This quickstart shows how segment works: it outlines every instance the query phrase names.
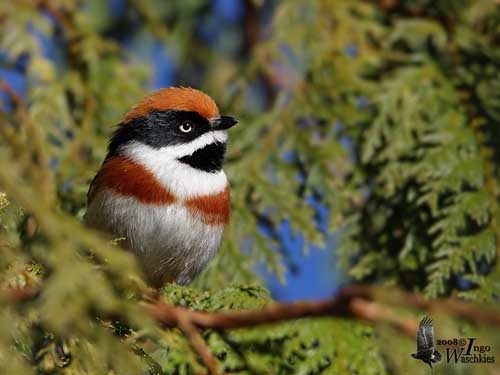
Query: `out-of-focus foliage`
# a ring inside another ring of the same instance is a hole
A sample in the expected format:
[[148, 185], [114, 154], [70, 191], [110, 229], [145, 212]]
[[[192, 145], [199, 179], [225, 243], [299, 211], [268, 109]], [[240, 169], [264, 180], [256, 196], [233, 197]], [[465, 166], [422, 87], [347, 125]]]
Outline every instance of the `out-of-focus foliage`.
[[[377, 1], [290, 0], [277, 3], [246, 1], [244, 26], [233, 37], [243, 39], [239, 55], [224, 54], [203, 42], [198, 25], [210, 12], [209, 1], [127, 1], [121, 15], [115, 15], [106, 1], [47, 0], [33, 1], [0, 1], [0, 63], [3, 68], [19, 70], [26, 80], [26, 91], [19, 104], [7, 98], [0, 113], [0, 187], [6, 194], [0, 195], [1, 286], [41, 286], [40, 296], [29, 302], [2, 306], [0, 313], [0, 374], [58, 373], [137, 374], [144, 372], [189, 374], [205, 370], [179, 331], [159, 328], [136, 304], [145, 288], [132, 257], [83, 227], [79, 221], [85, 209], [86, 189], [105, 154], [107, 139], [125, 111], [147, 93], [151, 70], [133, 58], [116, 35], [127, 33], [155, 38], [175, 52], [179, 84], [201, 87], [216, 99], [223, 111], [238, 115], [242, 124], [232, 131], [226, 171], [231, 180], [233, 215], [219, 255], [192, 288], [166, 287], [164, 296], [172, 302], [197, 309], [214, 310], [264, 306], [271, 299], [259, 285], [251, 267], [260, 262], [279, 274], [283, 271], [279, 252], [273, 250], [274, 240], [257, 229], [262, 225], [272, 232], [285, 218], [312, 243], [322, 241], [309, 200], [312, 196], [330, 208], [331, 230], [340, 232], [339, 257], [353, 279], [401, 286], [433, 297], [456, 295], [472, 300], [491, 301], [499, 298], [498, 232], [499, 68], [500, 7], [496, 2], [447, 0]], [[315, 373], [352, 374], [417, 373], [428, 369], [408, 357], [415, 344], [384, 329], [380, 340], [372, 329], [357, 323], [334, 320], [306, 320], [262, 328], [203, 334], [224, 369], [230, 373]], [[261, 10], [274, 5], [270, 22], [260, 19]], [[50, 54], [42, 47], [48, 37], [58, 48]], [[457, 322], [447, 323], [446, 334], [456, 334]], [[485, 342], [492, 332], [480, 331]], [[481, 366], [466, 368], [481, 374]]]

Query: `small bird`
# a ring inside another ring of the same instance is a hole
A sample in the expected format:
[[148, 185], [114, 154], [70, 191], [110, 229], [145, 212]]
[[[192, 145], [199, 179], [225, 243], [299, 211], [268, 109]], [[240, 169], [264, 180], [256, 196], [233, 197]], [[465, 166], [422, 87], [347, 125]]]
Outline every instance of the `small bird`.
[[190, 283], [204, 268], [217, 252], [224, 229], [230, 218], [230, 189], [226, 175], [222, 169], [227, 143], [227, 130], [239, 122], [234, 117], [220, 115], [215, 102], [206, 94], [193, 88], [171, 87], [158, 90], [137, 104], [126, 114], [109, 141], [107, 156], [90, 185], [87, 198], [87, 209], [84, 220], [88, 226], [124, 238], [124, 247], [135, 254], [149, 283], [156, 288], [168, 282], [175, 282], [182, 285]]
[[434, 343], [433, 322], [431, 318], [424, 316], [419, 325], [419, 329], [417, 335], [417, 352], [410, 355], [414, 358], [421, 360], [426, 363], [432, 368], [432, 363], [436, 363], [441, 361], [442, 357], [441, 353], [434, 347]]

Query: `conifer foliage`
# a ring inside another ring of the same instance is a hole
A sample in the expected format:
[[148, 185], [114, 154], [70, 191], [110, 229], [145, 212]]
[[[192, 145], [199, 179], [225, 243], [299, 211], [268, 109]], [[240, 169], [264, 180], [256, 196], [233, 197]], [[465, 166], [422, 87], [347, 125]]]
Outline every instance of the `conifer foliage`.
[[[340, 265], [331, 265], [332, 272], [343, 272], [352, 281], [394, 286], [432, 298], [454, 296], [474, 303], [495, 302], [500, 296], [499, 232], [500, 88], [500, 3], [488, 0], [244, 1], [242, 25], [220, 25], [226, 39], [210, 44], [202, 26], [213, 16], [213, 1], [124, 0], [119, 12], [110, 2], [94, 0], [0, 1], [0, 74], [9, 71], [22, 84], [16, 85], [0, 76], [0, 374], [180, 374], [207, 373], [206, 363], [182, 327], [162, 327], [142, 307], [152, 292], [146, 287], [131, 255], [119, 249], [120, 239], [108, 240], [81, 225], [88, 186], [105, 154], [107, 139], [125, 112], [149, 91], [154, 71], [136, 53], [143, 42], [166, 46], [175, 58], [177, 83], [209, 91], [226, 113], [237, 114], [242, 125], [232, 130], [226, 169], [231, 181], [233, 215], [219, 255], [191, 287], [167, 286], [159, 294], [169, 303], [200, 311], [260, 309], [273, 302], [253, 268], [260, 263], [282, 278], [284, 266], [277, 228], [285, 219], [311, 243], [322, 243], [326, 235], [336, 232], [340, 238], [334, 251]], [[219, 372], [239, 374], [363, 374], [416, 373], [424, 370], [409, 358], [415, 344], [395, 331], [353, 320], [310, 318], [270, 325], [232, 330], [204, 330], [201, 337], [216, 360]], [[446, 334], [483, 334], [482, 339], [500, 348], [497, 333], [455, 320], [446, 326]], [[311, 198], [329, 209], [329, 230], [319, 229]], [[444, 315], [434, 317], [436, 333], [447, 319]], [[402, 305], [397, 313], [417, 317]], [[484, 374], [479, 367], [466, 368]]]

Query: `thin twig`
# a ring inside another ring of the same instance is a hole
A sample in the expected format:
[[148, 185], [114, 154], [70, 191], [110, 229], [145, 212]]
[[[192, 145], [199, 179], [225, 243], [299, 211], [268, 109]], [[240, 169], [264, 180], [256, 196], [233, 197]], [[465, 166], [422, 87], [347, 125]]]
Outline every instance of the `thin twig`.
[[0, 90], [4, 91], [9, 97], [13, 103], [16, 107], [21, 105], [22, 101], [21, 97], [15, 91], [9, 83], [4, 79], [0, 79]]
[[398, 291], [392, 297], [401, 305], [413, 307], [417, 309], [429, 311], [442, 311], [459, 318], [465, 319], [470, 321], [479, 322], [500, 327], [500, 313], [495, 309], [481, 307], [455, 299], [438, 299], [434, 300], [430, 299], [425, 299], [420, 296], [406, 292]]
[[355, 297], [351, 300], [349, 308], [353, 313], [354, 316], [362, 320], [370, 322], [383, 322], [388, 324], [397, 330], [409, 337], [414, 338], [415, 334], [418, 330], [418, 323], [413, 319], [404, 318], [396, 314], [392, 311], [384, 307], [378, 303]]
[[0, 78], [0, 90], [4, 92], [8, 97], [23, 120], [24, 120], [28, 117], [28, 113], [26, 108], [23, 103], [23, 99], [21, 97], [13, 88], [7, 80]]
[[38, 287], [30, 286], [28, 287], [22, 287], [4, 288], [0, 289], [0, 297], [5, 300], [9, 302], [14, 303], [23, 302], [36, 297], [39, 294], [40, 290]]
[[373, 2], [378, 3], [378, 5], [384, 12], [391, 13], [398, 13], [405, 16], [410, 17], [421, 17], [424, 13], [424, 8], [415, 6], [408, 5], [403, 2], [399, 0], [377, 0]]
[[202, 361], [209, 371], [210, 374], [215, 375], [219, 374], [216, 360], [197, 328], [190, 319], [188, 315], [181, 312], [177, 317], [177, 322], [178, 326], [184, 334], [189, 341], [194, 350], [198, 353]]

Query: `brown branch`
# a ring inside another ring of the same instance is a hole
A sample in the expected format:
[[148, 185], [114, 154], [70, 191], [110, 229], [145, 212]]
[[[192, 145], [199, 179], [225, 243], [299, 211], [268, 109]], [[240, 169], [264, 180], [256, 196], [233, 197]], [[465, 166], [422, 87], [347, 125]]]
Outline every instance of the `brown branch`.
[[456, 299], [444, 299], [430, 300], [414, 294], [398, 291], [400, 292], [393, 293], [392, 299], [393, 297], [400, 305], [409, 306], [422, 310], [431, 311], [441, 311], [449, 313], [456, 317], [475, 322], [479, 322], [495, 326], [500, 327], [500, 313], [496, 309], [478, 307], [469, 303], [463, 302]]
[[421, 17], [424, 13], [424, 8], [408, 5], [399, 0], [376, 0], [375, 2], [384, 12], [389, 13], [397, 13], [405, 16], [412, 17]]
[[[421, 310], [430, 311], [443, 311], [449, 313], [455, 317], [500, 327], [500, 315], [497, 310], [487, 307], [482, 307], [454, 299], [426, 299], [421, 296], [407, 292], [391, 290], [378, 289], [365, 285], [357, 285], [344, 288], [334, 298], [321, 301], [309, 301], [290, 303], [274, 303], [261, 309], [257, 309], [211, 312], [196, 311], [166, 303], [157, 299], [150, 302], [143, 302], [142, 305], [151, 316], [166, 326], [178, 326], [179, 321], [187, 316], [190, 322], [199, 328], [224, 329], [241, 328], [273, 323], [281, 321], [310, 317], [349, 317], [372, 322], [386, 322], [403, 332], [407, 333], [413, 325], [407, 321], [401, 320], [389, 311], [387, 306], [392, 305], [411, 307]], [[24, 288], [4, 288], [2, 293], [4, 297], [13, 302], [19, 302], [36, 296], [40, 288], [26, 287]]]
[[[500, 326], [500, 314], [496, 311], [485, 309], [452, 299], [444, 300], [427, 300], [420, 296], [405, 292], [398, 292], [383, 290], [377, 290], [369, 286], [358, 285], [342, 289], [336, 297], [325, 301], [298, 302], [289, 304], [275, 303], [261, 309], [217, 312], [212, 313], [189, 310], [185, 308], [171, 305], [161, 301], [153, 303], [144, 303], [143, 306], [150, 315], [163, 324], [170, 326], [179, 326], [180, 321], [185, 321], [190, 323], [189, 329], [199, 335], [195, 327], [207, 329], [230, 329], [257, 326], [282, 321], [310, 317], [342, 317], [358, 319], [373, 323], [386, 323], [408, 337], [414, 338], [418, 328], [418, 322], [414, 319], [402, 317], [387, 307], [392, 299], [392, 304], [414, 307], [421, 310], [434, 311], [440, 310], [448, 312], [457, 317], [493, 325]], [[200, 335], [193, 339], [190, 331], [182, 330], [202, 358], [206, 366], [210, 369], [207, 360], [203, 359], [202, 354], [206, 355], [210, 352]]]
[[13, 104], [17, 107], [21, 105], [22, 101], [21, 97], [15, 91], [12, 87], [6, 80], [2, 79], [0, 79], [0, 90], [4, 91], [9, 97]]
[[18, 303], [26, 301], [36, 297], [39, 294], [40, 290], [38, 287], [31, 286], [27, 287], [15, 287], [11, 288], [7, 287], [0, 289], [0, 296], [5, 300], [12, 303]]
[[397, 330], [409, 337], [414, 338], [416, 333], [418, 330], [418, 322], [412, 319], [403, 318], [386, 308], [377, 303], [368, 301], [361, 298], [353, 298], [350, 304], [350, 311], [352, 311], [354, 317], [370, 322], [383, 322], [388, 324]]
[[21, 97], [13, 88], [8, 81], [0, 78], [0, 90], [6, 94], [13, 105], [18, 112], [20, 117], [24, 120], [28, 117], [28, 113], [26, 108]]
[[177, 322], [178, 326], [184, 334], [189, 341], [194, 350], [196, 351], [207, 368], [210, 374], [215, 375], [219, 374], [217, 362], [215, 358], [197, 328], [190, 319], [188, 315], [181, 312], [182, 313], [177, 314]]
[[416, 321], [399, 318], [378, 303], [373, 302], [374, 290], [367, 286], [352, 286], [344, 289], [334, 298], [328, 300], [290, 303], [274, 303], [261, 309], [232, 311], [226, 311], [210, 313], [190, 310], [180, 307], [173, 306], [160, 301], [153, 303], [144, 304], [146, 311], [161, 323], [170, 326], [176, 326], [176, 315], [187, 315], [190, 321], [199, 328], [228, 329], [250, 327], [282, 321], [310, 317], [349, 317], [372, 322], [385, 322], [407, 335], [413, 338], [418, 326]]
[[[459, 318], [500, 327], [500, 314], [493, 309], [477, 306], [454, 299], [446, 299], [428, 300], [421, 296], [406, 292], [383, 289], [377, 289], [363, 284], [342, 289], [336, 297], [327, 300], [290, 303], [273, 303], [261, 309], [212, 312], [196, 311], [166, 303], [158, 299], [154, 299], [141, 303], [146, 312], [163, 325], [180, 328], [211, 374], [218, 374], [217, 362], [198, 330], [199, 329], [231, 329], [258, 326], [288, 320], [310, 317], [336, 317], [351, 318], [372, 323], [382, 323], [387, 324], [407, 336], [414, 338], [418, 328], [417, 320], [399, 316], [390, 306], [397, 306], [412, 307], [420, 310], [431, 311], [443, 311]], [[33, 292], [11, 289], [9, 293], [13, 302], [17, 302], [34, 296]]]
[[417, 322], [413, 320], [403, 319], [391, 312], [385, 305], [389, 305], [388, 301], [396, 296], [398, 305], [410, 306], [421, 310], [432, 311], [446, 311], [459, 318], [500, 326], [500, 314], [496, 311], [482, 308], [456, 300], [428, 300], [410, 293], [381, 290], [377, 290], [369, 286], [360, 285], [345, 288], [334, 298], [324, 301], [298, 302], [289, 304], [283, 303], [274, 303], [261, 309], [217, 312], [211, 313], [190, 310], [160, 302], [143, 304], [145, 308], [150, 315], [165, 325], [172, 326], [176, 324], [175, 316], [179, 314], [187, 315], [192, 323], [201, 328], [224, 329], [242, 328], [307, 317], [348, 317], [373, 322], [383, 322], [389, 324], [403, 333], [413, 337], [417, 329]]

